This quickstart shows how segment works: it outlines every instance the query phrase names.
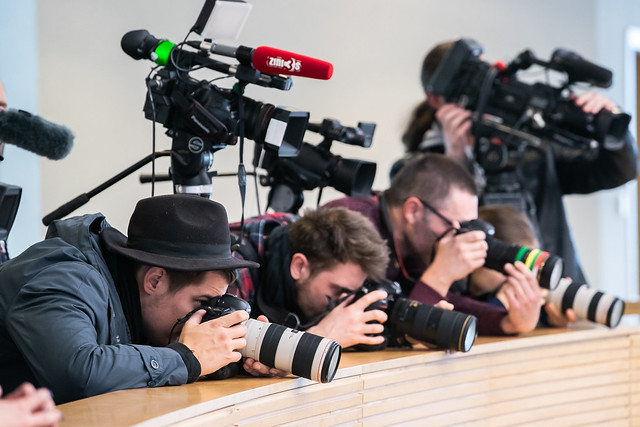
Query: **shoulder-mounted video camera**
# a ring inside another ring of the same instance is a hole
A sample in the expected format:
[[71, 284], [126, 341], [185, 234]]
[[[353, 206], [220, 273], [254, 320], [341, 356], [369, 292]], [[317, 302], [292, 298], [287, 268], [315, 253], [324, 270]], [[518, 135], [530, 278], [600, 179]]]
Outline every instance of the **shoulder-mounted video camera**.
[[[480, 58], [483, 47], [471, 39], [459, 39], [447, 52], [426, 85], [427, 91], [444, 97], [447, 102], [456, 103], [466, 109], [474, 112], [472, 131], [476, 139], [475, 152], [476, 161], [486, 170], [491, 171], [514, 166], [521, 157], [525, 145], [540, 147], [543, 140], [548, 140], [574, 148], [587, 150], [610, 140], [620, 140], [625, 136], [630, 119], [629, 115], [617, 109], [613, 111], [603, 110], [596, 114], [585, 113], [572, 99], [570, 89], [573, 84], [583, 82], [596, 87], [608, 88], [612, 81], [612, 72], [584, 59], [574, 52], [564, 49], [555, 49], [549, 61], [541, 61], [529, 50], [525, 50], [506, 66], [488, 64]], [[542, 83], [527, 84], [515, 78], [516, 71], [528, 69], [533, 64], [565, 73], [566, 81], [557, 87]]]
[[254, 157], [254, 165], [265, 169], [269, 175], [261, 177], [261, 184], [271, 187], [267, 203], [274, 211], [296, 213], [304, 202], [303, 191], [330, 186], [347, 195], [359, 197], [370, 195], [376, 171], [376, 163], [362, 160], [344, 158], [330, 152], [333, 141], [339, 141], [346, 144], [367, 148], [371, 145], [376, 123], [359, 122], [357, 127], [347, 127], [333, 119], [325, 119], [320, 123], [309, 123], [307, 130], [317, 133], [323, 137], [323, 141], [317, 145], [312, 145], [306, 142], [302, 143], [298, 155], [286, 158], [276, 156], [271, 153]]

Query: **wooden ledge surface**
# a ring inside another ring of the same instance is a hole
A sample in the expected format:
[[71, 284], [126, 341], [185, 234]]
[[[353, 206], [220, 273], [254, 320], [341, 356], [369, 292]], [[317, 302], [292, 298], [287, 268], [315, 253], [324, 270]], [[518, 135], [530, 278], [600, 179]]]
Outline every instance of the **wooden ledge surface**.
[[[261, 400], [277, 402], [276, 396], [289, 396], [282, 405], [304, 405], [325, 399], [335, 400], [340, 396], [360, 396], [347, 403], [345, 408], [359, 408], [348, 420], [363, 419], [363, 384], [373, 388], [378, 380], [392, 385], [394, 372], [402, 373], [417, 366], [430, 367], [440, 376], [461, 369], [477, 369], [516, 363], [535, 356], [536, 352], [544, 352], [545, 357], [571, 357], [592, 352], [594, 348], [613, 349], [619, 348], [625, 355], [630, 335], [635, 342], [640, 344], [640, 303], [627, 304], [626, 314], [619, 327], [612, 329], [586, 322], [581, 322], [568, 328], [538, 329], [530, 333], [516, 337], [479, 337], [468, 353], [452, 352], [422, 348], [402, 350], [389, 349], [376, 352], [344, 352], [335, 379], [329, 384], [320, 384], [301, 378], [256, 378], [238, 377], [220, 381], [202, 381], [182, 386], [121, 390], [57, 406], [64, 414], [63, 426], [110, 426], [139, 424], [151, 426], [176, 424], [193, 418], [193, 425], [199, 425], [196, 419], [214, 414], [230, 414], [258, 404]], [[634, 350], [633, 363], [635, 371], [640, 370], [640, 350]], [[635, 391], [634, 397], [640, 406], [640, 392]], [[232, 418], [217, 415], [224, 424]], [[290, 396], [299, 396], [301, 401], [292, 403]], [[261, 407], [263, 412], [278, 408], [274, 402], [274, 408]], [[280, 411], [285, 415], [287, 407], [283, 407]], [[286, 417], [279, 420], [286, 422]]]

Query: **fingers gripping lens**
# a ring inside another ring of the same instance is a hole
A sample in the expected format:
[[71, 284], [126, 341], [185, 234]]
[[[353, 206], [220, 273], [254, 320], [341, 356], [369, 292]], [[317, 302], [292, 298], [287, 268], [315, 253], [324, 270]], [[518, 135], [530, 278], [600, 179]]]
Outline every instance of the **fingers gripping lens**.
[[298, 376], [324, 383], [332, 381], [337, 370], [341, 355], [341, 347], [337, 342], [313, 334], [292, 329], [277, 324], [261, 322], [250, 318], [246, 323], [248, 330], [246, 337], [247, 346], [239, 351], [243, 356], [252, 358], [268, 366], [292, 373]]
[[475, 316], [451, 310], [447, 310], [405, 298], [399, 298], [395, 303], [389, 319], [393, 329], [402, 334], [406, 334], [417, 340], [434, 344], [444, 348], [465, 352], [470, 350], [475, 340], [477, 327], [477, 320]]
[[[377, 309], [385, 311], [388, 315], [383, 335], [386, 343], [406, 343], [405, 336], [424, 342], [437, 345], [444, 348], [466, 352], [470, 350], [476, 338], [477, 326], [477, 320], [475, 316], [451, 310], [447, 310], [427, 304], [401, 297], [401, 289], [399, 283], [386, 280], [376, 282], [367, 279], [360, 289], [355, 293], [354, 302], [366, 294], [379, 289], [387, 292], [387, 298], [375, 302], [369, 306], [367, 310]], [[359, 345], [356, 349], [367, 350], [379, 350], [380, 346]]]
[[494, 237], [495, 231], [492, 225], [482, 220], [477, 219], [461, 223], [461, 227], [458, 231], [458, 234], [474, 230], [479, 230], [485, 232], [488, 248], [484, 267], [499, 271], [504, 273], [504, 265], [508, 263], [522, 262], [535, 275], [540, 287], [551, 290], [555, 289], [563, 275], [564, 265], [562, 258], [536, 248], [532, 248], [506, 243]]
[[624, 312], [625, 304], [623, 300], [612, 295], [589, 288], [587, 284], [572, 283], [570, 279], [562, 279], [557, 288], [548, 294], [547, 298], [547, 302], [551, 302], [564, 313], [568, 309], [573, 309], [578, 316], [587, 320], [614, 328], [618, 325]]
[[[335, 341], [312, 334], [284, 327], [280, 325], [249, 319], [245, 322], [248, 331], [245, 337], [247, 343], [246, 347], [240, 350], [241, 356], [251, 358], [267, 366], [289, 372], [301, 377], [324, 383], [332, 381], [338, 368], [342, 350], [339, 344]], [[211, 320], [238, 310], [250, 311], [250, 307], [247, 302], [230, 293], [210, 300], [210, 305], [204, 308], [206, 313], [203, 317], [203, 322]], [[224, 379], [237, 374], [238, 369], [229, 369], [229, 365], [207, 376], [211, 379]], [[180, 321], [185, 321], [192, 313]]]
[[564, 265], [563, 260], [559, 257], [542, 250], [528, 247], [508, 244], [497, 239], [493, 238], [488, 240], [487, 260], [485, 266], [502, 272], [504, 264], [509, 263], [521, 262], [530, 270], [534, 273], [539, 284], [543, 288], [553, 290], [558, 284], [562, 276]]

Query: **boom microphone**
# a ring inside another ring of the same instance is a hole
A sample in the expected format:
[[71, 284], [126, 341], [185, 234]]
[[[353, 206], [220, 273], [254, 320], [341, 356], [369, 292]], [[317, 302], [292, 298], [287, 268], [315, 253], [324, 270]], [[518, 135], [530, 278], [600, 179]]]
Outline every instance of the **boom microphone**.
[[333, 73], [333, 65], [329, 62], [287, 51], [265, 46], [254, 48], [243, 46], [234, 47], [222, 45], [216, 43], [191, 41], [186, 43], [190, 46], [213, 53], [236, 58], [242, 63], [250, 65], [255, 69], [263, 73], [272, 74], [281, 74], [326, 80], [330, 79]]
[[32, 152], [38, 155], [44, 156], [52, 160], [58, 160], [63, 158], [68, 155], [73, 145], [74, 134], [65, 126], [52, 123], [38, 116], [22, 110], [9, 109], [4, 111], [0, 111], [0, 141], [17, 146]]
[[556, 49], [552, 54], [550, 62], [553, 68], [565, 71], [571, 80], [585, 82], [597, 87], [608, 88], [612, 85], [612, 71], [586, 60], [576, 53], [572, 51], [564, 49]]

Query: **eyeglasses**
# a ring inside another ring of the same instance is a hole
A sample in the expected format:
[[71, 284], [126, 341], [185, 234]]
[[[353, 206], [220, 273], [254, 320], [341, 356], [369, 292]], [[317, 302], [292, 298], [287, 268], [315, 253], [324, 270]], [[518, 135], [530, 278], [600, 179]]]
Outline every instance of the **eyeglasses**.
[[453, 222], [446, 217], [442, 214], [436, 209], [426, 202], [421, 199], [417, 197], [416, 197], [422, 204], [422, 205], [428, 209], [445, 222], [449, 227], [453, 227]]

